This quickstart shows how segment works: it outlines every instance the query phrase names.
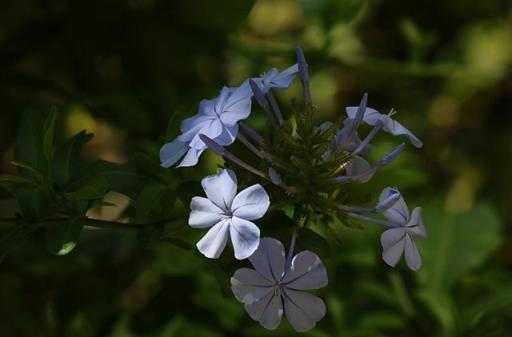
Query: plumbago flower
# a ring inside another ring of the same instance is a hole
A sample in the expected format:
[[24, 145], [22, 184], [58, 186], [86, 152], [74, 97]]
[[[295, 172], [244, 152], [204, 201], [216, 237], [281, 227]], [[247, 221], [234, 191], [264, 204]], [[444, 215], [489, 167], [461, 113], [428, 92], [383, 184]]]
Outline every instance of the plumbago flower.
[[203, 134], [213, 139], [218, 143], [222, 145], [230, 145], [235, 141], [239, 127], [238, 122], [249, 117], [251, 110], [251, 99], [252, 93], [247, 83], [237, 88], [232, 88], [224, 87], [221, 91], [220, 96], [214, 99], [205, 99], [200, 102], [198, 113], [194, 116], [184, 120], [181, 125], [181, 135], [171, 142], [163, 146], [160, 151], [160, 159], [163, 167], [169, 167], [175, 164], [181, 157], [185, 156], [178, 167], [187, 167], [196, 165], [201, 154], [208, 147], [200, 140], [199, 135]]
[[220, 173], [206, 177], [202, 181], [202, 186], [208, 198], [194, 197], [191, 202], [191, 211], [189, 219], [189, 225], [194, 228], [211, 228], [203, 238], [197, 243], [197, 247], [202, 254], [209, 258], [218, 258], [224, 249], [229, 237], [231, 237], [236, 259], [246, 259], [258, 248], [260, 237], [260, 230], [251, 220], [259, 219], [265, 214], [270, 204], [268, 195], [260, 184], [253, 185], [243, 190], [237, 194], [237, 179], [235, 173], [230, 170], [222, 170]]
[[[404, 199], [400, 196], [399, 200], [390, 208], [384, 211], [383, 215], [392, 222], [389, 225], [390, 229], [386, 230], [381, 236], [381, 243], [383, 248], [383, 252], [382, 256], [384, 261], [389, 265], [394, 267], [398, 262], [403, 254], [405, 255], [405, 260], [408, 267], [416, 272], [419, 269], [422, 263], [421, 257], [415, 243], [415, 235], [427, 239], [427, 234], [421, 218], [421, 207], [417, 207], [413, 209], [412, 214], [409, 213], [409, 209], [406, 204]], [[398, 190], [388, 187], [381, 194], [379, 200], [384, 200], [391, 195], [399, 194]]]
[[308, 331], [315, 326], [317, 322], [323, 318], [326, 312], [325, 304], [321, 299], [302, 291], [324, 288], [328, 282], [326, 269], [318, 256], [310, 251], [303, 251], [293, 257], [290, 263], [290, 258], [293, 251], [293, 246], [286, 261], [284, 247], [280, 241], [270, 238], [262, 238], [258, 249], [249, 259], [254, 269], [244, 268], [238, 269], [231, 279], [231, 288], [236, 298], [244, 304], [246, 310], [251, 318], [259, 322], [263, 327], [273, 330], [279, 326], [284, 312], [294, 329], [300, 332]]
[[[333, 230], [325, 219], [335, 218], [350, 227], [354, 226], [351, 219], [387, 227], [381, 237], [383, 261], [392, 267], [396, 266], [403, 254], [409, 268], [415, 271], [421, 267], [421, 258], [415, 243], [415, 237], [426, 237], [426, 230], [421, 219], [421, 208], [417, 207], [410, 213], [398, 189], [389, 187], [385, 188], [374, 206], [366, 206], [352, 200], [351, 191], [357, 188], [353, 183], [364, 184], [402, 153], [407, 145], [400, 142], [374, 164], [365, 158], [372, 149], [372, 141], [381, 130], [396, 136], [405, 136], [416, 147], [422, 147], [422, 141], [405, 127], [387, 115], [367, 107], [368, 95], [364, 94], [358, 106], [346, 108], [347, 118], [341, 123], [324, 122], [319, 126], [313, 125], [313, 115], [316, 110], [310, 93], [308, 67], [302, 50], [297, 48], [297, 63], [282, 72], [272, 69], [260, 77], [247, 79], [238, 89], [224, 87], [218, 98], [200, 101], [198, 114], [181, 122], [181, 133], [174, 141], [163, 146], [160, 153], [162, 166], [171, 167], [183, 157], [178, 166], [183, 167], [196, 165], [202, 152], [208, 149], [225, 159], [222, 171], [201, 180], [206, 197], [193, 197], [188, 225], [194, 228], [209, 228], [197, 245], [198, 250], [207, 258], [219, 258], [231, 237], [235, 258], [240, 260], [248, 258], [254, 269], [246, 268], [238, 269], [231, 279], [232, 290], [237, 300], [243, 303], [249, 316], [268, 329], [278, 328], [284, 314], [295, 330], [302, 332], [313, 328], [325, 315], [325, 304], [321, 299], [304, 291], [319, 289], [327, 285], [327, 272], [320, 258], [309, 249], [292, 256], [296, 240], [301, 240], [302, 233], [316, 227]], [[292, 104], [290, 118], [285, 119], [273, 94], [272, 89], [287, 89], [297, 74], [303, 87], [304, 104]], [[282, 218], [267, 218], [273, 227], [286, 226], [284, 232], [292, 231], [289, 253], [285, 256], [283, 245], [276, 239], [264, 237], [268, 227], [258, 228], [252, 221], [271, 216], [274, 212], [266, 213], [273, 200], [273, 208], [290, 218], [283, 223]], [[253, 97], [267, 117], [269, 126], [268, 136], [263, 136], [242, 121], [250, 115]], [[250, 162], [243, 160], [227, 146], [239, 141], [255, 159]], [[237, 193], [237, 173], [241, 174], [254, 184]], [[358, 128], [364, 123], [373, 127], [365, 136]], [[300, 245], [314, 250], [316, 246], [310, 247], [305, 239]], [[328, 238], [324, 238], [324, 245], [332, 245]]]

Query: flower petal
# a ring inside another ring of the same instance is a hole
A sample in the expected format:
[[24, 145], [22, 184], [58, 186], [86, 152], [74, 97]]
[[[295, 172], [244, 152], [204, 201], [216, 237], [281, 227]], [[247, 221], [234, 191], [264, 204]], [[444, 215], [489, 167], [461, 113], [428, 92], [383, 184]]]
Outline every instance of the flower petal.
[[189, 144], [191, 148], [201, 149], [207, 147], [201, 139], [200, 135], [204, 134], [205, 135], [212, 139], [214, 139], [222, 134], [223, 129], [223, 125], [219, 119], [211, 119], [203, 125], [201, 129], [197, 131], [193, 138], [191, 140]]
[[209, 200], [213, 202], [217, 206], [223, 210], [229, 211], [236, 193], [237, 187], [237, 180], [236, 176], [234, 172], [230, 170], [225, 169], [217, 174], [211, 175], [206, 177], [202, 179], [201, 183], [204, 190]]
[[231, 206], [231, 210], [234, 216], [248, 220], [253, 220], [261, 218], [266, 212], [270, 204], [269, 197], [267, 193], [261, 185], [257, 184], [249, 187], [243, 190], [236, 195]]
[[421, 267], [422, 261], [421, 257], [414, 241], [414, 239], [411, 235], [407, 234], [406, 233], [405, 240], [405, 257], [406, 263], [409, 268], [414, 271], [417, 271]]
[[233, 125], [234, 126], [229, 127], [223, 126], [221, 134], [214, 139], [213, 140], [217, 143], [222, 146], [227, 146], [232, 144], [236, 139], [238, 133], [239, 127], [238, 123]]
[[356, 155], [350, 161], [346, 167], [347, 176], [357, 177], [353, 180], [359, 183], [365, 183], [369, 181], [374, 175], [375, 171], [371, 170], [371, 166], [368, 161], [361, 157]]
[[[372, 126], [376, 124], [379, 119], [382, 115], [381, 113], [374, 109], [367, 107], [363, 118], [364, 122]], [[349, 118], [351, 119], [355, 119], [357, 114], [358, 108], [360, 107], [356, 106], [352, 106], [350, 107], [346, 107], [346, 111]]]
[[160, 156], [161, 166], [167, 168], [173, 165], [188, 151], [189, 147], [186, 142], [183, 142], [176, 138], [175, 140], [162, 146], [160, 150]]
[[260, 231], [258, 227], [253, 223], [249, 221], [234, 216], [231, 221], [230, 232], [232, 242], [236, 259], [242, 260], [247, 258], [253, 254], [258, 247], [260, 240]]
[[[395, 222], [402, 225], [406, 225], [408, 223], [410, 215], [408, 207], [402, 195], [395, 204], [382, 213], [386, 218]], [[384, 202], [386, 198], [388, 198], [390, 193], [394, 193], [398, 190], [390, 187], [386, 187], [381, 193], [379, 197], [379, 202]]]
[[177, 138], [181, 141], [186, 142], [190, 142], [205, 125], [208, 125], [213, 120], [212, 116], [206, 116], [197, 114], [193, 116], [184, 120], [181, 125], [181, 130], [182, 134]]
[[283, 291], [284, 299], [284, 309], [288, 320], [294, 329], [299, 332], [304, 332], [313, 328], [319, 320], [320, 320], [325, 316], [326, 308], [323, 300], [313, 295], [304, 292], [292, 290], [285, 287]]
[[421, 207], [417, 207], [413, 209], [409, 223], [407, 225], [407, 230], [410, 234], [411, 232], [415, 235], [423, 238], [427, 238], [427, 233], [422, 221], [421, 212]]
[[267, 329], [273, 330], [278, 327], [282, 319], [283, 312], [283, 308], [281, 296], [274, 295], [274, 291], [271, 291], [269, 294], [257, 301], [250, 304], [245, 304], [245, 308], [251, 318], [257, 321], [264, 327]]
[[322, 262], [318, 256], [310, 251], [302, 251], [293, 258], [291, 264], [290, 268], [286, 273], [281, 283], [287, 285], [285, 287], [300, 290], [304, 290], [319, 289], [326, 286], [328, 282], [327, 273], [325, 268]]
[[397, 228], [393, 228], [389, 229], [383, 233], [380, 237], [380, 241], [382, 245], [383, 250], [382, 254], [382, 258], [386, 263], [392, 267], [396, 266], [401, 257], [404, 250], [405, 240], [404, 242], [405, 233], [405, 229], [401, 227]]
[[194, 166], [198, 163], [200, 155], [203, 153], [206, 148], [206, 147], [203, 149], [199, 149], [189, 148], [189, 150], [180, 163], [177, 167], [189, 167]]
[[386, 115], [382, 115], [380, 120], [384, 123], [383, 130], [393, 135], [398, 135], [396, 136], [402, 135], [406, 136], [415, 147], [420, 148], [423, 146], [422, 141], [416, 137], [413, 133], [398, 122], [390, 117]]
[[269, 238], [261, 238], [258, 248], [249, 258], [249, 260], [255, 269], [266, 278], [270, 280], [274, 280], [275, 282], [279, 282], [283, 276], [285, 263], [285, 255], [284, 248], [281, 242], [275, 239]]
[[269, 292], [273, 292], [274, 282], [265, 278], [255, 270], [247, 268], [242, 268], [237, 270], [231, 279], [231, 288], [235, 297], [241, 302], [246, 304], [250, 304], [255, 302], [266, 296]]
[[229, 234], [230, 220], [229, 219], [221, 221], [211, 228], [209, 230], [206, 234], [196, 245], [199, 251], [204, 255], [209, 258], [218, 258], [221, 254], [225, 247], [228, 239]]
[[205, 228], [210, 227], [219, 222], [224, 216], [223, 210], [218, 207], [209, 200], [209, 199], [201, 197], [194, 197], [191, 201], [190, 208], [191, 206], [191, 212], [189, 218], [189, 225], [194, 228]]
[[223, 110], [220, 114], [220, 118], [223, 123], [228, 126], [233, 126], [241, 120], [245, 119], [249, 116], [251, 112], [252, 96], [252, 92], [248, 82], [244, 82], [240, 87], [232, 89], [232, 93], [227, 100], [223, 108]]
[[381, 242], [383, 249], [382, 257], [385, 262], [389, 265], [393, 267], [397, 264], [403, 254], [405, 242], [404, 238], [406, 234], [405, 229], [400, 227], [401, 228], [392, 228], [385, 231], [381, 236]]
[[284, 89], [288, 88], [291, 84], [294, 78], [294, 76], [298, 71], [298, 66], [299, 65], [295, 64], [273, 77], [271, 81], [270, 88], [275, 88]]

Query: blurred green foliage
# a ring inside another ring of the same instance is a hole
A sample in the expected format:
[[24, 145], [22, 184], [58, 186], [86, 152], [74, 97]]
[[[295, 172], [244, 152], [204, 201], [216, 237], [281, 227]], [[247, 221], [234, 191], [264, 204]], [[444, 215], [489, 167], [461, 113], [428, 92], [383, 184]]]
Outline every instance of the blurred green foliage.
[[[422, 205], [429, 239], [418, 243], [425, 263], [416, 275], [402, 266], [393, 271], [380, 260], [379, 229], [366, 224], [363, 231], [332, 223], [334, 234], [323, 227], [304, 235], [327, 263], [330, 285], [319, 294], [327, 301], [328, 315], [308, 336], [510, 336], [512, 329], [512, 190], [510, 181], [512, 146], [512, 4], [506, 0], [475, 1], [281, 0], [236, 1], [232, 0], [134, 0], [126, 1], [6, 0], [0, 12], [0, 188], [0, 218], [13, 217], [17, 211], [36, 219], [64, 199], [73, 222], [54, 225], [52, 231], [38, 231], [28, 222], [14, 228], [0, 220], [2, 234], [0, 255], [11, 250], [0, 266], [0, 336], [296, 336], [286, 323], [276, 332], [266, 331], [253, 322], [229, 292], [229, 272], [245, 262], [235, 265], [229, 260], [207, 261], [193, 249], [199, 234], [186, 226], [188, 202], [197, 189], [197, 180], [214, 169], [219, 159], [206, 155], [198, 170], [160, 169], [157, 156], [160, 145], [176, 135], [181, 119], [195, 112], [199, 99], [216, 96], [222, 85], [234, 85], [271, 67], [284, 68], [293, 62], [294, 46], [303, 45], [310, 66], [313, 99], [318, 108], [317, 122], [339, 118], [345, 105], [356, 105], [362, 92], [368, 91], [371, 105], [383, 111], [396, 108], [400, 120], [424, 140], [425, 147], [419, 151], [409, 148], [398, 160], [357, 191], [362, 201], [389, 184], [400, 186], [411, 206]], [[83, 224], [85, 214], [91, 208], [102, 217], [143, 223], [153, 218], [164, 222], [143, 230], [94, 229]], [[383, 134], [373, 153], [377, 159], [394, 144]], [[298, 85], [277, 96], [284, 108], [292, 97], [300, 97]], [[270, 232], [273, 224], [289, 219], [277, 212], [267, 216], [262, 224]], [[62, 198], [58, 203], [33, 190], [40, 185]], [[253, 115], [249, 123], [263, 131], [265, 120]], [[107, 189], [129, 196], [129, 200], [113, 193], [101, 200]], [[23, 209], [8, 197], [13, 193]]]

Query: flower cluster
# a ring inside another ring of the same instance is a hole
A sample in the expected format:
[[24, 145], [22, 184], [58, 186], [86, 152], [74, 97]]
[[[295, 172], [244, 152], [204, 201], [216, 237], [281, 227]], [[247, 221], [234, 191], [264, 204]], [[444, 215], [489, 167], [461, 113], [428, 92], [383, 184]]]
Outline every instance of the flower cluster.
[[[160, 152], [161, 166], [189, 167], [196, 165], [202, 153], [208, 149], [226, 159], [226, 165], [216, 174], [205, 177], [201, 182], [206, 197], [198, 196], [191, 199], [189, 225], [196, 229], [209, 229], [197, 245], [198, 250], [207, 258], [219, 258], [230, 240], [236, 260], [248, 259], [255, 269], [239, 268], [231, 279], [232, 290], [237, 300], [243, 303], [249, 316], [268, 329], [278, 328], [284, 314], [293, 328], [298, 331], [308, 331], [325, 315], [325, 304], [320, 298], [303, 291], [320, 289], [327, 285], [327, 271], [318, 255], [308, 250], [304, 250], [295, 255], [295, 242], [300, 239], [302, 229], [315, 226], [327, 226], [326, 220], [334, 217], [347, 224], [353, 219], [384, 226], [386, 230], [381, 234], [382, 259], [393, 268], [404, 254], [407, 266], [415, 271], [420, 268], [422, 261], [415, 243], [415, 237], [426, 238], [427, 234], [421, 218], [421, 208], [417, 207], [410, 211], [397, 188], [388, 187], [383, 190], [375, 206], [356, 205], [350, 201], [350, 191], [354, 184], [366, 183], [382, 168], [399, 156], [405, 147], [405, 143], [398, 144], [378, 162], [372, 164], [366, 159], [372, 148], [371, 142], [380, 131], [405, 138], [417, 148], [423, 144], [413, 133], [393, 118], [394, 109], [387, 115], [367, 107], [368, 95], [364, 94], [359, 105], [346, 108], [346, 118], [340, 126], [327, 121], [316, 128], [313, 124], [314, 105], [310, 94], [308, 68], [302, 50], [297, 48], [297, 63], [282, 72], [272, 69], [260, 77], [248, 79], [236, 88], [223, 87], [218, 98], [201, 100], [197, 114], [181, 122], [181, 134], [173, 141], [163, 146]], [[290, 229], [291, 238], [287, 255], [282, 243], [274, 238], [262, 237], [260, 228], [254, 221], [264, 218], [270, 208], [293, 210], [294, 225]], [[292, 103], [292, 113], [285, 119], [273, 94], [273, 90], [288, 88], [297, 74], [301, 81], [305, 104]], [[253, 98], [266, 114], [271, 128], [267, 135], [262, 135], [243, 122], [251, 114]], [[237, 140], [258, 158], [259, 165], [253, 166], [225, 148]], [[238, 191], [237, 173], [241, 170], [250, 173], [256, 183]], [[369, 124], [370, 130], [364, 138], [359, 135], [361, 124]]]

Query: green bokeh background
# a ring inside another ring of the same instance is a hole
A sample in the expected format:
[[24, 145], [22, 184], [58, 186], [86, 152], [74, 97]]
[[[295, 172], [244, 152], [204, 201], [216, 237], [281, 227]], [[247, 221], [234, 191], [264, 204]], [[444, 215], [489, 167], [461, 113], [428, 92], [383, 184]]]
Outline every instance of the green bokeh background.
[[[342, 244], [335, 244], [325, 259], [331, 284], [319, 293], [327, 303], [328, 315], [307, 336], [323, 337], [420, 336], [512, 336], [512, 184], [510, 180], [512, 145], [512, 4], [509, 0], [396, 1], [370, 0], [109, 0], [10, 0], [0, 2], [0, 173], [15, 173], [13, 147], [21, 111], [58, 109], [58, 139], [64, 139], [83, 129], [96, 134], [85, 150], [86, 158], [125, 162], [138, 150], [156, 157], [160, 144], [176, 135], [180, 120], [196, 111], [199, 100], [216, 96], [222, 85], [235, 85], [272, 67], [283, 69], [294, 62], [294, 47], [303, 45], [310, 67], [313, 99], [318, 108], [318, 122], [339, 117], [347, 105], [356, 105], [364, 91], [369, 93], [370, 105], [384, 112], [394, 107], [398, 119], [425, 141], [422, 150], [408, 146], [404, 154], [359, 191], [375, 197], [384, 186], [398, 185], [412, 208], [422, 204], [429, 239], [418, 243], [425, 263], [419, 273], [410, 272], [402, 263], [393, 270], [380, 261], [379, 229], [365, 224], [363, 231], [338, 226]], [[220, 272], [190, 251], [165, 243], [143, 248], [131, 232], [86, 229], [73, 253], [62, 257], [50, 256], [38, 234], [18, 247], [0, 264], [0, 336], [108, 336], [113, 337], [152, 336], [297, 336], [287, 323], [270, 333], [249, 318], [234, 297], [224, 294], [216, 279]], [[197, 168], [174, 172], [176, 180], [197, 179], [213, 171], [220, 160], [207, 153]], [[119, 206], [100, 215], [110, 219], [125, 218], [123, 211], [130, 202], [118, 195], [109, 196]], [[398, 140], [382, 134], [372, 157], [377, 159]], [[7, 194], [0, 194], [0, 216], [11, 216], [17, 209]], [[277, 95], [284, 108], [293, 97], [300, 97], [300, 87], [296, 84]], [[255, 115], [250, 122], [264, 132], [264, 119]], [[180, 230], [187, 238], [199, 235], [184, 225]], [[178, 202], [174, 212], [186, 216], [186, 206]]]

